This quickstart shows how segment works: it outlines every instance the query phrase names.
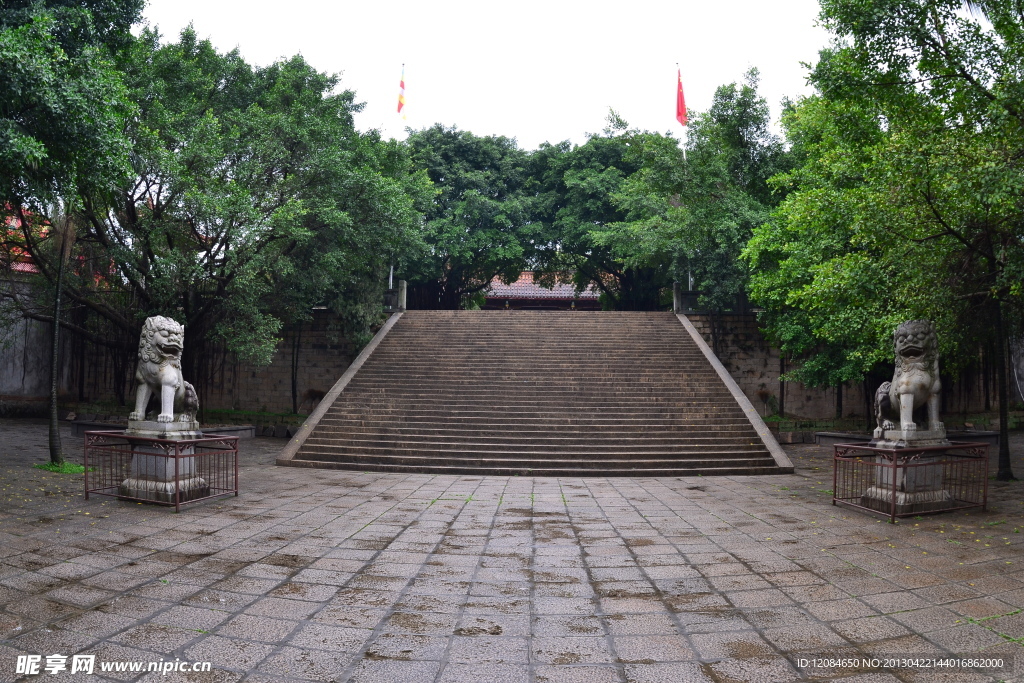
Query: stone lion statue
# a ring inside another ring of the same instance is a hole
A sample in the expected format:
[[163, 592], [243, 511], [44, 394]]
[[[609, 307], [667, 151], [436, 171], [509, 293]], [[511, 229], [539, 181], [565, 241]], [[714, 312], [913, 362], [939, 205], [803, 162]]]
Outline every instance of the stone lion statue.
[[875, 393], [875, 411], [877, 426], [873, 438], [881, 439], [885, 431], [899, 428], [905, 433], [917, 431], [917, 425], [912, 418], [914, 410], [927, 404], [928, 414], [928, 431], [945, 431], [939, 416], [941, 383], [939, 373], [937, 336], [933, 324], [927, 320], [912, 320], [900, 324], [894, 332], [895, 369], [892, 381], [883, 383]]
[[135, 377], [138, 383], [136, 395], [135, 411], [129, 415], [129, 420], [137, 421], [146, 419], [147, 407], [152, 396], [160, 401], [157, 421], [163, 423], [174, 422], [176, 412], [180, 422], [193, 422], [198, 408], [198, 398], [194, 387], [183, 379], [180, 362], [183, 349], [184, 330], [182, 325], [170, 318], [159, 316], [147, 318], [140, 338], [137, 369]]

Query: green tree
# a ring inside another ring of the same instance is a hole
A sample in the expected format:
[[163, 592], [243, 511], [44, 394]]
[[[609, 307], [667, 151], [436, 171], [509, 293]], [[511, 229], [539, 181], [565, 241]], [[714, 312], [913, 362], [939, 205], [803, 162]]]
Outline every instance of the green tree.
[[630, 247], [629, 224], [646, 216], [647, 211], [638, 200], [624, 194], [627, 180], [641, 169], [642, 157], [630, 152], [630, 145], [646, 134], [628, 130], [628, 125], [612, 111], [607, 129], [601, 134], [593, 134], [583, 145], [571, 146], [567, 141], [557, 145], [543, 144], [532, 156], [531, 162], [538, 192], [535, 263], [542, 272], [541, 282], [569, 281], [580, 291], [593, 285], [600, 294], [603, 306], [614, 310], [657, 310], [661, 305], [661, 290], [669, 284], [668, 273], [658, 254], [643, 254]]
[[[6, 225], [18, 226], [27, 235], [41, 227], [37, 217], [48, 213], [59, 220], [49, 223], [49, 242], [60, 241], [55, 249], [57, 268], [49, 270], [56, 284], [47, 316], [53, 326], [51, 362], [50, 435], [50, 459], [53, 464], [64, 462], [57, 417], [57, 401], [62, 277], [69, 247], [74, 241], [71, 212], [74, 196], [82, 187], [104, 187], [119, 177], [127, 166], [127, 146], [121, 129], [132, 109], [114, 63], [130, 40], [129, 28], [138, 17], [143, 3], [138, 0], [100, 0], [84, 5], [72, 2], [11, 0], [0, 8], [0, 113], [0, 217]], [[0, 248], [0, 263], [8, 276], [12, 274], [12, 250]], [[13, 294], [15, 285], [10, 282], [4, 295]]]
[[434, 196], [426, 211], [426, 222], [423, 233], [424, 248], [418, 256], [409, 260], [400, 270], [418, 292], [417, 296], [443, 309], [459, 309], [467, 298], [484, 291], [496, 276], [513, 282], [527, 265], [532, 199], [526, 191], [531, 179], [527, 167], [528, 155], [518, 148], [514, 139], [497, 136], [482, 137], [438, 124], [430, 128], [410, 132], [407, 142], [415, 168], [426, 173], [434, 185]]
[[770, 129], [770, 112], [767, 102], [757, 93], [758, 71], [751, 68], [742, 81], [721, 86], [716, 90], [710, 110], [696, 116], [691, 127], [686, 172], [677, 186], [680, 204], [688, 209], [687, 221], [679, 234], [679, 255], [692, 275], [703, 305], [715, 312], [730, 308], [747, 289], [748, 273], [746, 264], [739, 256], [757, 226], [763, 223], [782, 197], [768, 185], [768, 179], [787, 168], [790, 161], [782, 142]]
[[629, 172], [607, 185], [609, 207], [619, 213], [616, 219], [586, 228], [590, 238], [617, 261], [635, 270], [647, 269], [648, 277], [664, 286], [670, 277], [682, 281], [692, 278], [701, 295], [701, 304], [714, 312], [731, 309], [746, 291], [748, 276], [746, 263], [739, 258], [755, 227], [766, 220], [771, 209], [777, 205], [782, 195], [768, 184], [768, 178], [789, 167], [790, 157], [779, 138], [769, 130], [770, 114], [766, 101], [757, 94], [757, 71], [751, 69], [742, 84], [732, 83], [717, 88], [710, 111], [693, 116], [686, 159], [676, 141], [669, 137], [627, 129], [624, 123], [614, 121], [623, 155], [620, 166]]
[[[126, 62], [124, 77], [138, 111], [126, 127], [131, 146], [131, 173], [111, 189], [86, 188], [80, 192], [82, 218], [73, 271], [65, 274], [64, 293], [74, 306], [90, 314], [82, 324], [67, 323], [87, 338], [127, 354], [134, 348], [142, 318], [158, 313], [175, 317], [190, 331], [184, 364], [201, 391], [204, 366], [220, 343], [243, 360], [267, 364], [275, 347], [283, 319], [301, 317], [315, 303], [329, 304], [344, 316], [344, 333], [364, 338], [379, 313], [389, 253], [401, 254], [416, 242], [421, 218], [414, 204], [427, 189], [424, 178], [411, 172], [403, 147], [354, 130], [352, 116], [359, 108], [351, 91], [337, 90], [338, 78], [318, 72], [297, 56], [264, 68], [252, 68], [235, 52], [220, 54], [188, 28], [177, 43], [162, 45], [154, 31], [144, 31]], [[54, 271], [41, 234], [24, 233], [18, 247], [29, 251], [47, 276]], [[22, 314], [40, 317], [32, 301], [22, 301]]]
[[9, 210], [38, 208], [38, 203], [51, 204], [74, 194], [81, 184], [105, 184], [122, 171], [128, 158], [122, 124], [132, 109], [114, 63], [130, 40], [129, 28], [138, 19], [143, 3], [139, 0], [99, 0], [87, 5], [71, 2], [32, 2], [13, 0], [0, 7], [0, 103], [0, 204]]
[[[1005, 354], [1008, 323], [1020, 320], [1024, 213], [1020, 161], [1024, 147], [1024, 93], [1018, 76], [1024, 48], [1019, 8], [1012, 2], [984, 2], [988, 22], [963, 10], [963, 3], [944, 0], [823, 1], [822, 22], [838, 36], [834, 47], [824, 52], [811, 77], [821, 94], [800, 104], [790, 123], [791, 136], [808, 154], [804, 168], [779, 180], [795, 191], [776, 215], [756, 236], [748, 252], [758, 277], [754, 292], [769, 311], [769, 323], [777, 335], [809, 351], [817, 341], [831, 362], [818, 362], [819, 369], [853, 378], [887, 356], [894, 324], [909, 317], [930, 317], [938, 323], [947, 369], [969, 364], [980, 342], [992, 344], [997, 368], [1003, 441], [1000, 450], [999, 479], [1012, 478], [1005, 430], [1008, 399]], [[807, 334], [794, 332], [802, 324]]]

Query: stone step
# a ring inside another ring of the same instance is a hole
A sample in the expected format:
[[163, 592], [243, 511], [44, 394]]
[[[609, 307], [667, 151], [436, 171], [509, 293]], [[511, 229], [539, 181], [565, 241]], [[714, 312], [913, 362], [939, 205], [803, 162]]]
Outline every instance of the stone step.
[[410, 463], [425, 459], [440, 461], [458, 461], [479, 463], [486, 461], [519, 467], [534, 463], [544, 464], [589, 463], [596, 465], [613, 463], [648, 462], [660, 462], [664, 465], [684, 464], [696, 462], [737, 464], [744, 463], [756, 463], [763, 466], [766, 462], [774, 462], [766, 451], [708, 451], [704, 454], [695, 452], [655, 451], [640, 453], [596, 453], [576, 451], [502, 451], [457, 449], [453, 450], [437, 449], [391, 449], [379, 448], [362, 450], [349, 448], [312, 446], [303, 450], [303, 458], [338, 462], [353, 459], [368, 461]]
[[591, 420], [597, 422], [650, 422], [675, 423], [676, 419], [687, 417], [699, 418], [705, 421], [715, 420], [719, 415], [730, 417], [734, 422], [738, 422], [742, 413], [737, 409], [719, 411], [715, 413], [693, 412], [687, 415], [676, 409], [666, 409], [660, 410], [639, 408], [633, 409], [626, 408], [604, 411], [599, 415], [592, 414], [583, 416], [559, 414], [535, 410], [508, 410], [479, 407], [462, 409], [432, 408], [396, 405], [389, 407], [332, 407], [324, 417], [365, 419], [376, 416], [383, 422], [396, 419], [402, 416], [446, 421], [484, 418], [493, 422], [496, 417], [507, 423], [529, 421], [535, 421], [539, 424], [589, 424]]
[[526, 436], [538, 436], [556, 433], [567, 438], [579, 438], [585, 436], [603, 436], [627, 438], [657, 435], [715, 439], [756, 437], [756, 433], [747, 421], [729, 426], [716, 425], [710, 428], [703, 424], [681, 425], [654, 424], [646, 422], [637, 422], [632, 425], [614, 424], [559, 424], [555, 430], [551, 425], [534, 425], [522, 423], [511, 425], [505, 422], [488, 424], [453, 423], [448, 421], [430, 422], [393, 422], [354, 420], [332, 420], [324, 425], [324, 433], [343, 432], [347, 434], [373, 433], [385, 436], [394, 436], [407, 434], [424, 435], [454, 435], [472, 437], [504, 436], [510, 432]]
[[363, 459], [339, 460], [291, 460], [290, 465], [334, 469], [345, 469], [370, 472], [399, 472], [458, 475], [501, 476], [598, 477], [663, 477], [760, 475], [775, 474], [780, 470], [773, 460], [755, 461], [746, 460], [726, 461], [696, 461], [678, 464], [664, 461], [606, 461], [599, 464], [529, 460], [512, 463], [484, 459], [470, 460], [439, 460], [435, 458], [406, 458], [392, 461], [376, 461]]
[[736, 405], [731, 396], [713, 395], [701, 400], [693, 395], [683, 394], [652, 395], [652, 391], [614, 392], [605, 393], [587, 388], [544, 392], [543, 388], [525, 387], [517, 391], [496, 391], [474, 390], [469, 391], [431, 390], [420, 387], [371, 387], [359, 386], [354, 388], [352, 396], [361, 403], [378, 405], [389, 400], [405, 402], [425, 402], [435, 406], [466, 405], [494, 407], [524, 405], [582, 403], [599, 410], [613, 408], [617, 406], [634, 406], [638, 409], [704, 406], [709, 409]]
[[756, 449], [760, 452], [767, 453], [756, 434], [747, 439], [740, 440], [733, 438], [712, 439], [619, 437], [615, 438], [568, 438], [549, 435], [545, 436], [525, 437], [512, 432], [502, 435], [486, 437], [478, 436], [455, 438], [451, 436], [424, 435], [418, 438], [409, 435], [395, 436], [380, 434], [354, 434], [342, 432], [313, 435], [306, 439], [306, 447], [320, 446], [347, 452], [374, 449], [445, 451], [458, 451], [464, 449], [483, 452], [545, 453], [586, 452], [596, 456], [605, 453], [687, 453], [750, 452]]
[[705, 367], [677, 367], [668, 362], [635, 363], [606, 358], [598, 358], [592, 366], [568, 365], [552, 363], [530, 363], [522, 360], [500, 359], [483, 359], [475, 357], [471, 359], [453, 359], [431, 358], [430, 363], [436, 363], [436, 367], [425, 367], [421, 364], [398, 364], [380, 359], [381, 365], [369, 369], [367, 376], [409, 374], [433, 376], [442, 368], [457, 375], [476, 380], [492, 375], [501, 376], [547, 377], [553, 373], [560, 377], [588, 377], [607, 381], [631, 381], [635, 379], [650, 379], [704, 381], [716, 384], [717, 374]]
[[402, 315], [383, 338], [286, 464], [373, 470], [557, 476], [680, 476], [715, 473], [745, 474], [779, 472], [777, 464], [731, 393], [675, 315], [668, 313], [583, 313], [460, 311], [410, 311]]
[[[702, 390], [728, 394], [712, 376], [689, 373], [670, 374], [666, 373], [652, 374], [628, 373], [598, 376], [576, 372], [561, 372], [555, 369], [542, 373], [511, 373], [501, 368], [492, 368], [488, 371], [469, 372], [461, 371], [441, 377], [438, 373], [390, 371], [369, 373], [359, 378], [359, 385], [399, 386], [396, 381], [413, 386], [425, 384], [429, 385], [443, 379], [444, 383], [437, 388], [486, 389], [495, 386], [519, 386], [525, 384], [540, 386], [553, 390], [569, 385], [585, 385], [610, 390], [628, 390], [633, 387], [658, 388], [696, 394]], [[685, 382], [687, 386], [679, 386]]]

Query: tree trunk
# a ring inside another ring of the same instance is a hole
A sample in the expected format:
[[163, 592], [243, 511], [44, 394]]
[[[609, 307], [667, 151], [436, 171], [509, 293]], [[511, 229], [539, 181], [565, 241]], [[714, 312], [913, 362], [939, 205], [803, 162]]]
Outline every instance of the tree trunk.
[[785, 408], [786, 388], [783, 376], [785, 373], [785, 353], [780, 349], [779, 360], [779, 399], [778, 414], [780, 418], [785, 418]]
[[1002, 481], [1011, 481], [1016, 479], [1012, 471], [1009, 449], [1008, 418], [1008, 376], [1006, 358], [1006, 338], [1001, 308], [1001, 302], [996, 299], [994, 312], [996, 325], [996, 339], [994, 345], [994, 360], [997, 384], [999, 417], [999, 433], [1000, 433], [997, 480]]
[[297, 381], [298, 363], [301, 329], [301, 323], [296, 328], [292, 346], [291, 371], [291, 387], [293, 414], [298, 414], [298, 388]]
[[836, 388], [836, 399], [835, 410], [836, 414], [835, 416], [837, 420], [841, 419], [843, 411], [843, 383], [837, 383]]
[[871, 383], [869, 377], [865, 377], [862, 383], [863, 389], [866, 421], [866, 427], [869, 433], [875, 428], [873, 405], [873, 396], [870, 387]]
[[66, 225], [61, 240], [58, 256], [57, 273], [53, 309], [53, 321], [51, 367], [49, 445], [50, 464], [59, 465], [64, 464], [57, 405], [59, 377], [60, 373], [59, 354], [61, 293], [64, 267], [65, 244], [69, 227]]
[[984, 411], [987, 412], [991, 409], [990, 398], [989, 375], [990, 355], [987, 343], [982, 350], [982, 376], [984, 400]]

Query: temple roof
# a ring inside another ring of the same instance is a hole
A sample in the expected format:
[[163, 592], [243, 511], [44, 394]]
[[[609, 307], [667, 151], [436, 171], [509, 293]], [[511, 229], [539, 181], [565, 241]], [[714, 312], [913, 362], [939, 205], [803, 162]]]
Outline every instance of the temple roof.
[[577, 295], [574, 286], [570, 284], [557, 284], [551, 289], [535, 284], [532, 271], [523, 271], [519, 279], [510, 285], [503, 284], [497, 277], [493, 280], [485, 293], [487, 298], [498, 299], [536, 299], [559, 300], [598, 300], [599, 294], [592, 285]]

